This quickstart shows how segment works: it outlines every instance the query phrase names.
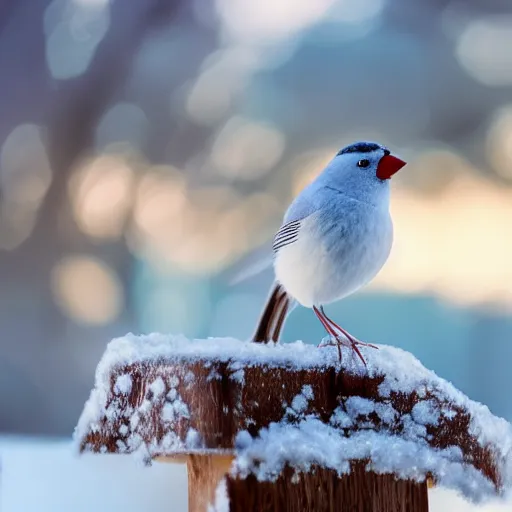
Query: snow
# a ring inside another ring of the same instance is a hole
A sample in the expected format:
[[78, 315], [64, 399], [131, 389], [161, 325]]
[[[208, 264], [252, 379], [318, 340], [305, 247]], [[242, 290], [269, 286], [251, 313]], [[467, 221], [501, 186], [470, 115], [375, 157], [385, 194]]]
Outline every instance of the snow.
[[[149, 467], [142, 466], [131, 457], [120, 455], [101, 455], [87, 454], [77, 458], [69, 439], [57, 440], [25, 438], [0, 437], [1, 480], [0, 507], [1, 512], [108, 512], [120, 510], [124, 512], [138, 512], [142, 510], [187, 512], [187, 479], [185, 465], [157, 463]], [[453, 491], [438, 488], [429, 491], [430, 512], [511, 512], [512, 502], [504, 503], [494, 502], [482, 507], [465, 501]], [[216, 512], [226, 512], [224, 483], [217, 491]]]
[[158, 398], [162, 396], [165, 392], [166, 386], [165, 388], [165, 383], [161, 377], [159, 377], [150, 385], [150, 389], [153, 394], [153, 398]]
[[431, 400], [428, 400], [415, 404], [411, 412], [413, 420], [417, 423], [424, 425], [438, 425], [440, 417], [440, 413], [439, 408], [435, 402]]
[[116, 382], [114, 387], [114, 391], [117, 393], [126, 395], [130, 393], [132, 385], [132, 381], [131, 376], [127, 374], [124, 374], [117, 377]]
[[306, 411], [309, 401], [314, 398], [312, 387], [309, 385], [304, 385], [302, 389], [300, 394], [296, 395], [293, 399], [291, 403], [291, 409], [287, 407], [287, 413], [292, 416], [296, 416]]
[[215, 496], [214, 504], [208, 507], [208, 512], [229, 512], [229, 499], [227, 489], [226, 479], [224, 477], [218, 485], [216, 489]]
[[111, 511], [138, 512], [145, 510], [164, 512], [169, 510], [169, 502], [174, 512], [187, 512], [187, 477], [185, 465], [172, 464], [153, 464], [149, 469], [127, 455], [100, 455], [88, 454], [78, 457], [75, 453], [70, 439], [59, 440], [42, 438], [0, 437], [0, 453], [2, 461], [0, 508], [1, 512], [107, 512]]
[[[305, 385], [289, 404], [283, 404], [283, 416], [280, 422], [271, 424], [254, 438], [247, 432], [239, 432], [236, 439], [236, 456], [233, 471], [243, 476], [253, 472], [259, 479], [276, 479], [286, 463], [303, 472], [317, 464], [334, 470], [341, 474], [349, 470], [349, 459], [372, 459], [367, 469], [381, 473], [393, 473], [403, 478], [422, 480], [430, 473], [434, 474], [439, 485], [456, 490], [476, 502], [496, 496], [496, 487], [483, 474], [465, 461], [460, 448], [456, 446], [436, 450], [428, 444], [427, 428], [437, 426], [441, 419], [453, 417], [457, 410], [465, 410], [470, 416], [469, 430], [480, 447], [492, 449], [502, 480], [502, 492], [512, 489], [512, 429], [506, 421], [492, 415], [487, 407], [470, 400], [452, 385], [427, 369], [411, 354], [397, 348], [381, 345], [377, 349], [361, 347], [368, 365], [366, 369], [355, 357], [344, 357], [340, 363], [336, 347], [319, 348], [299, 341], [285, 344], [260, 344], [227, 338], [211, 338], [204, 340], [188, 340], [183, 336], [167, 336], [157, 333], [141, 336], [129, 335], [111, 341], [97, 369], [95, 385], [75, 431], [75, 441], [79, 444], [89, 432], [98, 431], [102, 417], [113, 421], [122, 415], [128, 418], [131, 432], [121, 450], [137, 451], [144, 460], [156, 453], [190, 452], [201, 449], [201, 438], [195, 430], [191, 428], [183, 441], [172, 431], [176, 422], [190, 421], [190, 411], [177, 389], [181, 379], [188, 385], [193, 385], [194, 375], [171, 375], [166, 384], [160, 376], [149, 385], [150, 392], [136, 411], [126, 406], [126, 401], [107, 401], [112, 373], [130, 364], [193, 362], [201, 360], [212, 368], [209, 378], [218, 378], [213, 362], [226, 362], [236, 385], [245, 386], [244, 367], [264, 365], [303, 369], [337, 368], [347, 373], [372, 377], [385, 376], [378, 389], [381, 401], [377, 402], [361, 397], [349, 397], [337, 408], [327, 424], [308, 414], [308, 404], [314, 398], [312, 386]], [[161, 442], [144, 446], [141, 436], [134, 431], [143, 416], [151, 410], [155, 401], [165, 402], [162, 408], [162, 420], [168, 424], [168, 432]], [[413, 408], [410, 414], [400, 414], [393, 407], [389, 398], [396, 393], [414, 393], [423, 398]], [[126, 393], [132, 386], [128, 376], [122, 375], [116, 380], [115, 393]], [[377, 415], [384, 427], [376, 433], [369, 415]], [[403, 427], [399, 435], [385, 428], [393, 426], [398, 420]], [[346, 435], [345, 430], [356, 424], [361, 430]]]
[[238, 452], [232, 472], [243, 477], [253, 473], [260, 480], [271, 480], [277, 478], [287, 463], [299, 471], [308, 472], [314, 464], [334, 470], [341, 474], [349, 472], [349, 460], [371, 459], [368, 469], [378, 473], [392, 473], [404, 479], [424, 480], [427, 473], [432, 472], [439, 476], [439, 485], [458, 490], [476, 502], [495, 495], [494, 485], [478, 471], [471, 466], [463, 462], [461, 450], [456, 447], [440, 450], [434, 450], [425, 443], [420, 443], [415, 439], [405, 439], [401, 436], [395, 436], [369, 430], [363, 430], [353, 433], [349, 438], [342, 435], [335, 429], [312, 416], [294, 425], [278, 423], [271, 424], [268, 429], [263, 429], [257, 438], [248, 438], [246, 433], [241, 433], [243, 441], [237, 440]]

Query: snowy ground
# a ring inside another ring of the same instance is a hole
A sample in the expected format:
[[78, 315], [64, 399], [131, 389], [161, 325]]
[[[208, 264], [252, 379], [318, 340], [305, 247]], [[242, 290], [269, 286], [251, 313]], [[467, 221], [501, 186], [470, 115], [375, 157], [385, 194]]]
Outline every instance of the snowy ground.
[[[4, 437], [0, 439], [1, 474], [0, 487], [1, 495], [0, 512], [110, 512], [115, 509], [130, 512], [151, 510], [155, 512], [166, 511], [187, 512], [186, 472], [184, 466], [156, 463], [150, 468], [143, 467], [141, 463], [127, 456], [92, 455], [76, 456], [72, 450], [71, 441], [65, 440], [61, 441]], [[465, 502], [454, 494], [439, 489], [430, 493], [431, 512], [512, 512], [512, 503], [477, 507]]]

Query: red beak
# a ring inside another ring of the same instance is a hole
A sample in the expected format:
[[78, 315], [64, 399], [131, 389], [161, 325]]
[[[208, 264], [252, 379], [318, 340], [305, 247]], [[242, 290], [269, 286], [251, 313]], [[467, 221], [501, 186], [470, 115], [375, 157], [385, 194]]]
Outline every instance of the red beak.
[[393, 175], [406, 165], [406, 162], [392, 155], [384, 155], [380, 160], [378, 164], [376, 174], [379, 179], [384, 180], [390, 179]]

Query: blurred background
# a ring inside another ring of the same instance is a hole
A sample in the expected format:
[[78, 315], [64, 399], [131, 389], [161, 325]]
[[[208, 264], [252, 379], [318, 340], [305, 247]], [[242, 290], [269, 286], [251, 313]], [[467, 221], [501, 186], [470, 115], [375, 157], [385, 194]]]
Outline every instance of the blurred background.
[[[272, 281], [272, 271], [233, 285], [236, 273], [266, 253], [288, 203], [344, 145], [359, 139], [378, 140], [410, 162], [392, 182], [392, 208], [395, 224], [395, 243], [391, 258], [377, 279], [362, 292], [328, 308], [328, 312], [359, 339], [402, 346], [474, 399], [487, 403], [493, 412], [512, 421], [512, 315], [512, 7], [509, 0], [214, 0], [1, 0], [0, 15], [0, 433], [70, 437], [94, 381], [94, 371], [109, 339], [129, 332], [181, 332], [190, 337], [219, 336], [250, 337]], [[283, 339], [318, 343], [324, 334], [310, 310], [297, 308], [289, 318]]]

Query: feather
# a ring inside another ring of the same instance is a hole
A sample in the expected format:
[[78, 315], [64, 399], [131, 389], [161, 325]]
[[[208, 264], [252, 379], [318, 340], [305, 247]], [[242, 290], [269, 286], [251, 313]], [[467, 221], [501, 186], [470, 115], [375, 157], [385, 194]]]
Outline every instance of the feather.
[[299, 233], [301, 222], [300, 220], [296, 220], [285, 224], [281, 227], [277, 233], [274, 238], [273, 248], [274, 254], [280, 249], [285, 246], [293, 243], [297, 240]]

